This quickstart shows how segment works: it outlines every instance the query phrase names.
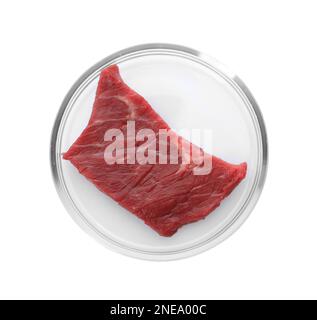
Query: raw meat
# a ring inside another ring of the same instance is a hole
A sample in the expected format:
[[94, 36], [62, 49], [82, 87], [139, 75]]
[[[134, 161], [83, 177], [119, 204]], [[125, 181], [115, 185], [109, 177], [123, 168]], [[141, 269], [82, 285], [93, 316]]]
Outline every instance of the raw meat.
[[[246, 175], [247, 165], [243, 163], [238, 165], [230, 164], [214, 156], [208, 156], [209, 161], [212, 161], [212, 169], [209, 174], [201, 175], [193, 174], [194, 167], [198, 167], [193, 163], [185, 164], [106, 164], [104, 157], [104, 150], [112, 141], [104, 141], [105, 132], [111, 128], [117, 128], [125, 132], [127, 125], [127, 120], [135, 120], [135, 132], [143, 128], [150, 128], [156, 133], [161, 129], [170, 129], [165, 122], [142, 97], [126, 85], [123, 81], [116, 65], [112, 65], [101, 72], [91, 116], [87, 126], [78, 138], [63, 156], [64, 159], [69, 160], [78, 170], [82, 174], [100, 190], [112, 198], [125, 208], [137, 216], [162, 236], [171, 236], [183, 225], [197, 221], [204, 218], [220, 205], [221, 201], [228, 196]], [[126, 161], [127, 154], [125, 150], [124, 156]], [[192, 145], [193, 149], [198, 147]]]

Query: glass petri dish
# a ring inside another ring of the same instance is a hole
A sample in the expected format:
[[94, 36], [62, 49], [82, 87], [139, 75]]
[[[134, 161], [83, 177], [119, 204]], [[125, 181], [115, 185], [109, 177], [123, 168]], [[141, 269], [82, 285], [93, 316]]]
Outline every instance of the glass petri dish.
[[[195, 50], [181, 46], [169, 44], [147, 44], [132, 47], [110, 55], [92, 67], [81, 76], [72, 87], [62, 103], [53, 128], [50, 152], [51, 166], [56, 187], [60, 197], [70, 215], [82, 228], [105, 246], [132, 257], [153, 260], [172, 260], [192, 256], [215, 246], [232, 234], [247, 218], [258, 200], [264, 183], [267, 167], [267, 140], [264, 122], [258, 106], [251, 93], [240, 79], [217, 61]], [[80, 174], [69, 162], [62, 159], [62, 155], [80, 134], [87, 123], [91, 112], [98, 80], [101, 70], [112, 64], [118, 64], [123, 79], [129, 86], [143, 96], [163, 119], [177, 132], [180, 128], [199, 129], [213, 129], [213, 154], [231, 163], [247, 162], [248, 166], [247, 176], [221, 204], [218, 208], [203, 220], [184, 226], [174, 235], [168, 238], [160, 236], [137, 218], [100, 191]]]

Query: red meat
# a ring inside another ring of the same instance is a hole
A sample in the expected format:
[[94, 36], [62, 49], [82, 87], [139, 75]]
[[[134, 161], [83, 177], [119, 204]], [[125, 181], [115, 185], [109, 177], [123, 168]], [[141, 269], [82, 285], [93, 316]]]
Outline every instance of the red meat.
[[[105, 132], [109, 129], [116, 128], [126, 132], [127, 120], [134, 120], [136, 132], [143, 128], [150, 128], [157, 134], [160, 129], [170, 129], [165, 122], [142, 97], [126, 85], [123, 81], [116, 65], [112, 65], [101, 72], [91, 117], [86, 127], [78, 138], [63, 156], [64, 159], [68, 160], [90, 181], [101, 191], [112, 198], [125, 208], [137, 216], [162, 236], [172, 236], [181, 226], [204, 218], [220, 205], [221, 201], [230, 194], [245, 176], [247, 168], [246, 163], [236, 165], [228, 163], [214, 156], [207, 156], [208, 160], [212, 162], [212, 170], [206, 175], [195, 175], [193, 169], [197, 166], [192, 161], [188, 164], [126, 164], [128, 152], [124, 151], [125, 164], [107, 164], [104, 158], [105, 148], [112, 142], [104, 140]], [[192, 145], [193, 150], [199, 147]]]

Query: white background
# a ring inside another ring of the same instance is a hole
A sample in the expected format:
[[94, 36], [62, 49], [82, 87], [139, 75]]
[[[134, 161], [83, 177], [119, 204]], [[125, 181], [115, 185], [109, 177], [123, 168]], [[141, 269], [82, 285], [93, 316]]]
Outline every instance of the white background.
[[[3, 1], [0, 6], [0, 58], [1, 121], [0, 176], [1, 182], [0, 233], [0, 298], [95, 298], [100, 299], [133, 298], [166, 299], [279, 298], [317, 298], [317, 215], [316, 196], [317, 80], [317, 1], [199, 1], [147, 1], [91, 1]], [[160, 263], [135, 260], [107, 250], [83, 232], [72, 220], [63, 207], [55, 191], [51, 176], [49, 161], [50, 132], [61, 101], [71, 85], [91, 65], [115, 51], [134, 45], [149, 42], [166, 42], [184, 45], [206, 52], [227, 65], [245, 81], [255, 96], [263, 112], [269, 136], [270, 158], [268, 176], [262, 197], [247, 222], [231, 237], [216, 248], [195, 257], [174, 262]]]

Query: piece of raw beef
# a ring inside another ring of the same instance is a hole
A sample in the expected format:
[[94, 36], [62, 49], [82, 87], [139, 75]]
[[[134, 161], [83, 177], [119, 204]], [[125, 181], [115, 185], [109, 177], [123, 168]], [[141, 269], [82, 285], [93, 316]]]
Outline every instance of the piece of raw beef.
[[[105, 141], [105, 132], [109, 129], [119, 129], [126, 134], [128, 120], [135, 120], [135, 132], [145, 128], [151, 129], [157, 134], [160, 129], [170, 129], [165, 122], [142, 97], [124, 83], [116, 65], [112, 65], [101, 72], [91, 116], [86, 128], [63, 156], [64, 159], [68, 160], [90, 181], [101, 191], [109, 196], [138, 217], [162, 236], [171, 236], [183, 225], [197, 221], [204, 218], [220, 205], [221, 201], [230, 194], [245, 176], [247, 168], [246, 163], [236, 165], [228, 163], [214, 156], [206, 156], [207, 161], [212, 161], [212, 170], [207, 174], [194, 175], [195, 164], [191, 161], [187, 164], [127, 164], [127, 149], [123, 152], [124, 164], [107, 164], [104, 157], [105, 149], [113, 141]], [[192, 151], [199, 148], [192, 145]], [[174, 142], [168, 141], [168, 146]]]

